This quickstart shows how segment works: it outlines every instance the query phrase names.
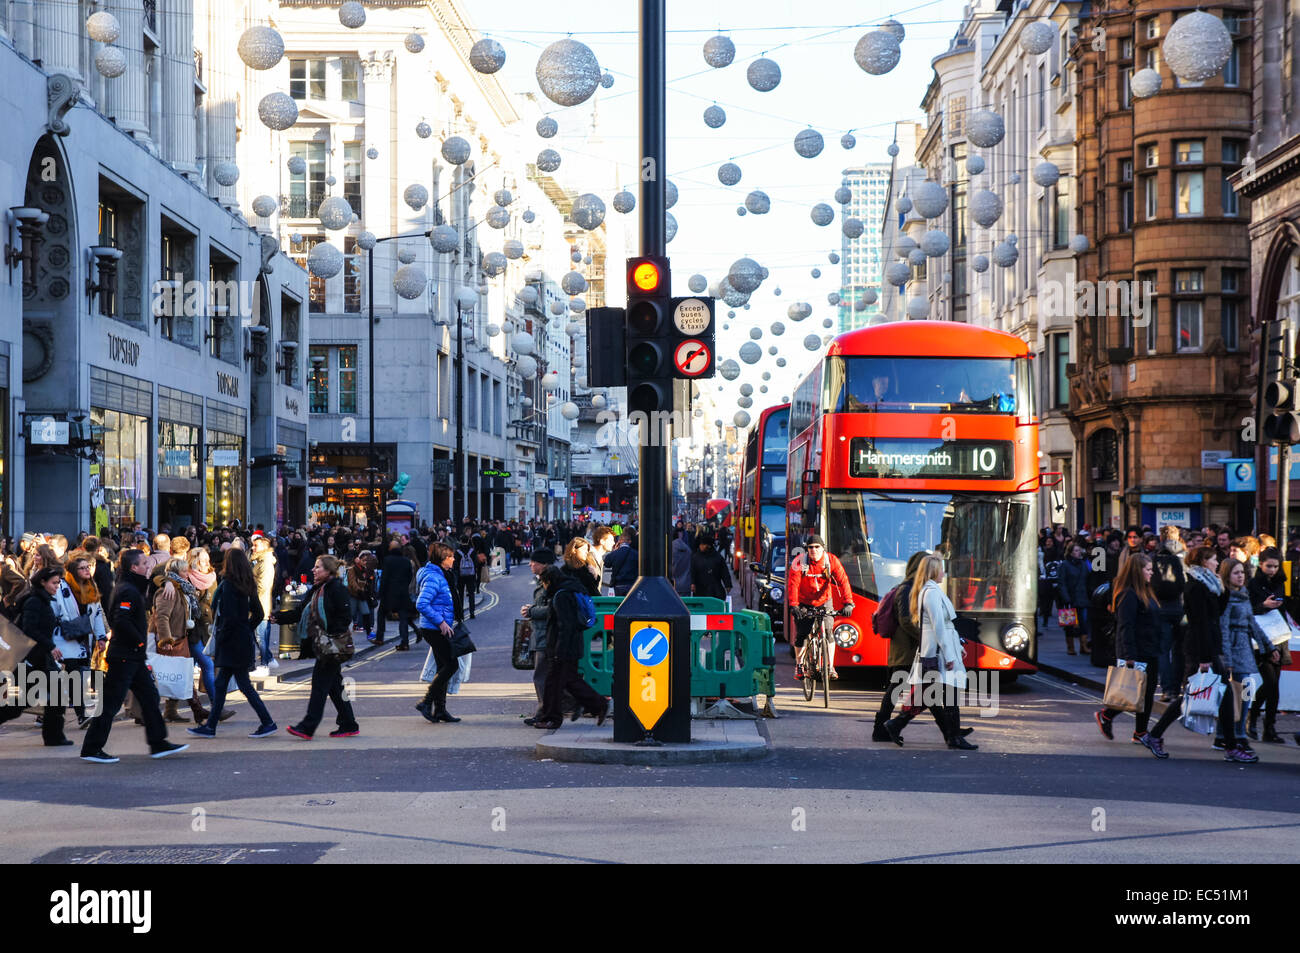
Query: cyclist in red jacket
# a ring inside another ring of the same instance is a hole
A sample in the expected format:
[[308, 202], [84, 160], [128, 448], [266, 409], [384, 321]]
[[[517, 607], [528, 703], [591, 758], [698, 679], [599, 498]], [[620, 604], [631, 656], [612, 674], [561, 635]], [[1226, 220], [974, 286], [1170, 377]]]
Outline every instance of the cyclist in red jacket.
[[[795, 646], [797, 653], [795, 676], [798, 680], [804, 677], [803, 663], [805, 642], [815, 623], [811, 613], [803, 610], [830, 604], [834, 609], [833, 599], [839, 602], [838, 616], [850, 616], [854, 608], [852, 592], [847, 574], [838, 558], [833, 554], [826, 551], [823, 539], [818, 535], [810, 535], [805, 542], [805, 553], [795, 558], [791, 564], [787, 584], [787, 600], [795, 625]], [[837, 677], [832, 660], [831, 678]]]

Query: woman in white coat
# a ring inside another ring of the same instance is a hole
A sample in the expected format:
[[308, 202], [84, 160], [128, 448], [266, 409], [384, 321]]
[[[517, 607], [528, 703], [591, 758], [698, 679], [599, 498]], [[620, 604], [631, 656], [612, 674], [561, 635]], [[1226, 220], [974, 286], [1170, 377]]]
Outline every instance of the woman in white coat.
[[921, 645], [908, 682], [917, 685], [922, 694], [935, 691], [933, 685], [941, 686], [943, 703], [941, 725], [950, 749], [973, 750], [979, 747], [965, 740], [970, 729], [963, 730], [960, 725], [959, 695], [966, 685], [966, 672], [962, 658], [961, 641], [954, 624], [957, 612], [941, 586], [944, 575], [942, 558], [932, 554], [923, 558], [916, 568], [906, 609], [910, 613], [913, 623], [921, 632]]

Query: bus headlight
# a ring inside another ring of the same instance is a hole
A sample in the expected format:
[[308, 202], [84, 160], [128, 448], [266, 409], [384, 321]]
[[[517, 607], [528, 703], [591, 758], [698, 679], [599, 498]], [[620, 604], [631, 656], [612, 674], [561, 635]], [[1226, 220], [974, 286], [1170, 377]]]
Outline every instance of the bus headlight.
[[1010, 626], [1002, 635], [1002, 640], [1005, 648], [1010, 651], [1020, 651], [1028, 647], [1030, 635], [1026, 627], [1018, 623]]
[[778, 603], [782, 601], [784, 596], [783, 589], [779, 587], [771, 587], [769, 591], [769, 596], [771, 600]]
[[833, 636], [836, 643], [840, 648], [848, 649], [857, 643], [859, 636], [857, 628], [851, 624], [843, 623], [834, 627]]

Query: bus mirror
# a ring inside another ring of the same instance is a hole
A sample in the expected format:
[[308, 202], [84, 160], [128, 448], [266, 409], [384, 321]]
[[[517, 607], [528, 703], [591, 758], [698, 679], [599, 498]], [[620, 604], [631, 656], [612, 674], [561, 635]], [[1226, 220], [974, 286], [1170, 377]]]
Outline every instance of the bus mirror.
[[806, 495], [814, 492], [819, 481], [819, 471], [810, 469], [802, 471], [801, 480], [803, 493]]

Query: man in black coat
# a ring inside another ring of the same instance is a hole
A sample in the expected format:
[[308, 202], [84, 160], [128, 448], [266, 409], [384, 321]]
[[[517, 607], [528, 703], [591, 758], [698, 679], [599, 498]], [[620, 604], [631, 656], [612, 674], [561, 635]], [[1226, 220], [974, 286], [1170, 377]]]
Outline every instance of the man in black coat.
[[731, 589], [733, 582], [725, 561], [714, 547], [714, 541], [711, 534], [704, 534], [698, 538], [697, 552], [692, 554], [692, 593], [697, 596], [726, 599]]
[[189, 745], [177, 745], [167, 741], [167, 729], [161, 713], [158, 692], [146, 662], [146, 645], [149, 639], [145, 592], [149, 560], [137, 550], [128, 550], [122, 554], [119, 581], [106, 612], [113, 634], [106, 652], [108, 668], [103, 685], [100, 711], [87, 730], [81, 751], [82, 760], [98, 763], [116, 763], [119, 759], [108, 754], [103, 749], [111, 730], [114, 718], [121, 707], [128, 691], [133, 693], [145, 724], [146, 738], [153, 758], [160, 758], [186, 750]]
[[410, 589], [413, 577], [411, 562], [401, 553], [401, 539], [394, 538], [389, 544], [388, 552], [383, 561], [378, 595], [380, 602], [375, 644], [381, 646], [384, 642], [384, 633], [389, 613], [395, 611], [398, 615], [400, 640], [398, 650], [409, 650], [409, 629], [411, 602]]

